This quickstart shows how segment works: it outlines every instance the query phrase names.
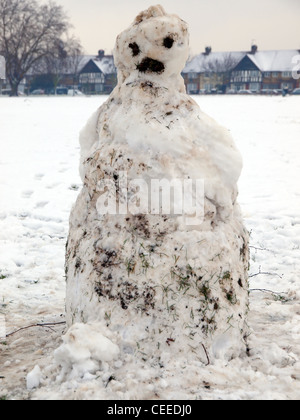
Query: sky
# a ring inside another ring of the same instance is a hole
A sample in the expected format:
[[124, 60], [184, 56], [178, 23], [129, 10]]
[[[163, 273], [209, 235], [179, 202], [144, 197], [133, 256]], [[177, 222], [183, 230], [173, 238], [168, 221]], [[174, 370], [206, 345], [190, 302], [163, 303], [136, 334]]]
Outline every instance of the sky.
[[176, 13], [190, 25], [190, 38], [191, 54], [197, 54], [203, 52], [206, 46], [211, 46], [214, 51], [244, 51], [250, 49], [251, 44], [256, 43], [260, 50], [281, 49], [300, 49], [300, 0], [146, 0], [55, 0], [57, 4], [62, 5], [67, 13], [73, 26], [72, 32], [80, 39], [86, 54], [97, 54], [98, 50], [104, 49], [107, 54], [111, 53], [115, 43], [116, 36], [130, 25], [138, 13], [152, 5], [160, 3], [168, 13]]

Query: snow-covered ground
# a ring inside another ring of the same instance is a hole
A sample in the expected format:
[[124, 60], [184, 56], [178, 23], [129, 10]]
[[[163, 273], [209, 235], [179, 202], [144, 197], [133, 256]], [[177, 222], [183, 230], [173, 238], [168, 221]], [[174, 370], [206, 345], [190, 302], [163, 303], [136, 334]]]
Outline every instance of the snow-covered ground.
[[[0, 398], [15, 399], [85, 399], [89, 398], [138, 399], [300, 399], [300, 189], [300, 103], [298, 97], [206, 97], [195, 97], [203, 110], [230, 129], [244, 157], [244, 169], [240, 184], [240, 201], [247, 225], [251, 233], [251, 307], [249, 321], [252, 332], [250, 339], [250, 356], [205, 367], [196, 361], [188, 364], [184, 359], [174, 360], [168, 366], [158, 367], [144, 366], [132, 356], [103, 366], [97, 374], [60, 382], [54, 379], [60, 372], [53, 362], [53, 351], [61, 345], [61, 337], [66, 328], [64, 324], [29, 328], [9, 336], [0, 345]], [[7, 334], [34, 324], [59, 323], [64, 321], [65, 282], [64, 277], [64, 256], [69, 214], [81, 184], [78, 172], [79, 151], [78, 133], [88, 118], [105, 99], [101, 97], [87, 98], [0, 98], [0, 323], [6, 318]], [[33, 386], [40, 383], [38, 390], [27, 390]]]

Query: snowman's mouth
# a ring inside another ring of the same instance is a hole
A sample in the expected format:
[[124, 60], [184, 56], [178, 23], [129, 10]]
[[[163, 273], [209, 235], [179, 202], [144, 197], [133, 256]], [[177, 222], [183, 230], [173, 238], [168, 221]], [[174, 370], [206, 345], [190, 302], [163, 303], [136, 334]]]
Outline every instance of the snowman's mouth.
[[137, 68], [140, 72], [144, 73], [148, 72], [149, 73], [155, 73], [159, 74], [163, 73], [165, 69], [165, 65], [161, 62], [147, 57], [139, 64], [138, 63]]

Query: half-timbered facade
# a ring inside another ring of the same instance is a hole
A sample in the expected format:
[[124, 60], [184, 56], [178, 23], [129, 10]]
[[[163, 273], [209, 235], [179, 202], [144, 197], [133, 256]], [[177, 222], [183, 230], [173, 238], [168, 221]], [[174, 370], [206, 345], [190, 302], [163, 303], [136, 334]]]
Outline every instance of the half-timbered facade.
[[299, 80], [293, 79], [293, 61], [295, 57], [300, 55], [299, 51], [293, 50], [259, 51], [256, 46], [253, 45], [250, 52], [213, 52], [208, 47], [205, 52], [192, 58], [187, 64], [182, 74], [189, 94], [197, 94], [201, 92], [210, 93], [218, 91], [225, 93], [230, 90], [237, 92], [245, 90], [256, 92], [275, 90], [279, 91], [283, 89], [291, 91], [299, 86]]
[[[295, 78], [295, 58], [300, 57], [300, 50], [259, 51], [257, 47], [253, 46], [250, 52], [212, 52], [211, 48], [206, 48], [205, 52], [194, 57], [188, 61], [182, 73], [188, 94], [237, 92], [244, 90], [261, 93], [268, 91], [292, 90], [299, 87], [300, 77]], [[117, 84], [117, 72], [112, 55], [105, 55], [104, 51], [100, 50], [97, 56], [81, 56], [77, 58], [75, 63], [71, 57], [65, 64], [57, 75], [60, 86], [73, 89], [78, 87], [84, 94], [110, 94]], [[26, 76], [26, 88], [29, 93], [35, 79], [47, 73], [47, 68], [44, 72], [40, 68], [30, 70]], [[0, 89], [5, 75], [5, 59], [0, 57]]]
[[104, 56], [89, 60], [87, 64], [81, 69], [79, 76], [79, 86], [83, 93], [91, 95], [96, 94], [110, 94], [116, 85], [117, 83], [117, 72], [116, 68], [114, 64], [113, 56]]
[[241, 61], [234, 69], [231, 74], [231, 87], [237, 91], [244, 90], [249, 90], [253, 92], [260, 92], [263, 79], [263, 73], [260, 69], [252, 56], [246, 55]]
[[196, 94], [202, 91], [208, 93], [215, 91], [221, 91], [225, 93], [230, 81], [231, 71], [238, 63], [245, 54], [241, 52], [212, 52], [211, 48], [206, 48], [205, 52], [192, 58], [187, 64], [182, 74], [189, 94]]
[[293, 61], [294, 57], [300, 54], [300, 52], [296, 50], [284, 50], [280, 51], [258, 51], [245, 55], [233, 70], [231, 74], [231, 88], [237, 91], [242, 90], [249, 90], [255, 92], [260, 92], [270, 90], [287, 90], [291, 91], [298, 86], [297, 80], [293, 77]]

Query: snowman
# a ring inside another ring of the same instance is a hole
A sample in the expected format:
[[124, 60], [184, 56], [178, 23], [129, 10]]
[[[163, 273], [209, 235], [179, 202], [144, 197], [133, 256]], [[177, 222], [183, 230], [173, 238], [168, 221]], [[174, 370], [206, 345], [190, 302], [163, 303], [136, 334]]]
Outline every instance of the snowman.
[[66, 257], [67, 294], [66, 303], [68, 325], [101, 323], [117, 336], [123, 352], [140, 355], [145, 360], [161, 360], [165, 354], [180, 355], [207, 363], [217, 358], [229, 358], [237, 356], [246, 351], [248, 298], [248, 237], [237, 201], [237, 184], [242, 168], [242, 159], [228, 131], [203, 113], [195, 102], [187, 95], [181, 73], [189, 55], [189, 37], [187, 24], [177, 16], [167, 14], [161, 6], [154, 6], [139, 14], [131, 26], [118, 36], [114, 53], [115, 63], [118, 69], [118, 85], [104, 105], [93, 115], [81, 133], [81, 172], [83, 188], [72, 211]]

